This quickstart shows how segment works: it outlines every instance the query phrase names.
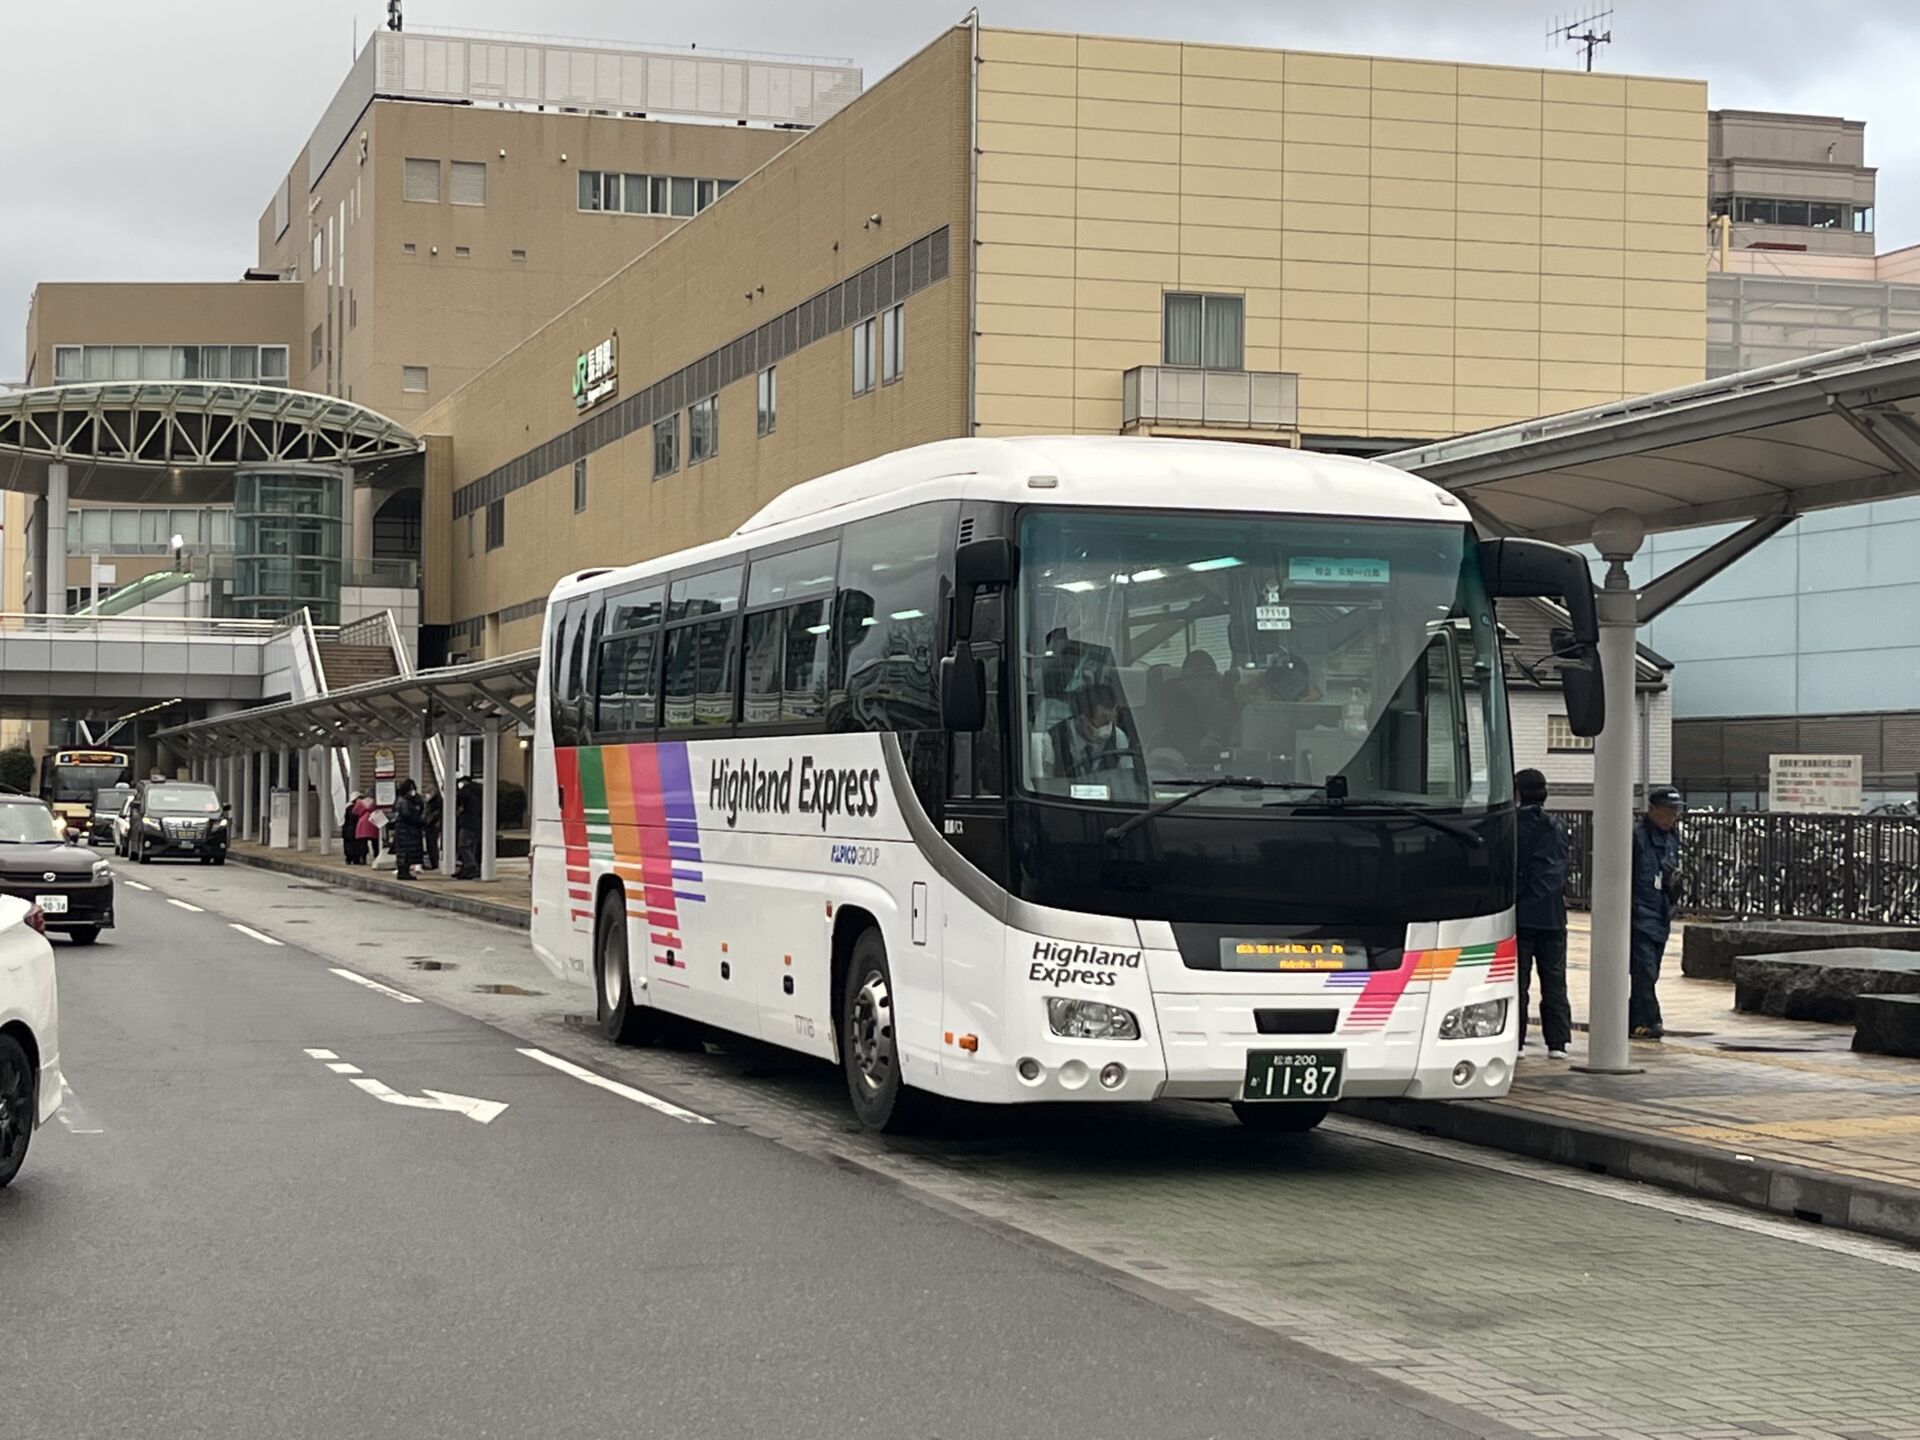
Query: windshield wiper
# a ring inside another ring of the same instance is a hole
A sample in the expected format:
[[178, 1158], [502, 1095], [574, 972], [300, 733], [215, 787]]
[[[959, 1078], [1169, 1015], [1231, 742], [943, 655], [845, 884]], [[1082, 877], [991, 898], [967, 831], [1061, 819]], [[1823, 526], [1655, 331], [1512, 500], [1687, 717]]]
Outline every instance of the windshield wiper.
[[[1343, 796], [1331, 797], [1327, 806], [1321, 808], [1345, 810], [1349, 807], [1383, 809], [1405, 816], [1427, 827], [1449, 835], [1472, 848], [1477, 848], [1484, 844], [1484, 838], [1472, 828], [1434, 815], [1411, 805], [1379, 798], [1347, 799]], [[1273, 806], [1290, 802], [1268, 802]]]
[[1272, 781], [1251, 777], [1225, 775], [1204, 780], [1183, 779], [1173, 780], [1156, 780], [1151, 783], [1159, 787], [1193, 786], [1185, 793], [1153, 805], [1107, 830], [1104, 837], [1108, 843], [1117, 843], [1145, 823], [1167, 813], [1208, 792], [1223, 788], [1264, 790], [1273, 789], [1323, 791], [1322, 785], [1305, 782]]

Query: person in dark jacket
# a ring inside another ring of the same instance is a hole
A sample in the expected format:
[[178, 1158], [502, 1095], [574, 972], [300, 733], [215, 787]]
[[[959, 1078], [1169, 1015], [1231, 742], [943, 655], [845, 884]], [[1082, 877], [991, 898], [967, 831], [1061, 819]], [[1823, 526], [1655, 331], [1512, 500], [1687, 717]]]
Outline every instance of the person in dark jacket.
[[457, 862], [454, 879], [477, 879], [481, 877], [480, 851], [483, 787], [470, 776], [459, 779], [455, 797]]
[[403, 881], [414, 880], [413, 869], [423, 860], [424, 824], [424, 808], [414, 781], [409, 778], [402, 781], [397, 789], [392, 821], [392, 843], [396, 864], [396, 878]]
[[423, 868], [436, 871], [440, 869], [440, 855], [443, 824], [443, 799], [437, 787], [431, 787], [431, 780], [423, 798], [424, 850], [425, 856]]
[[1633, 831], [1629, 1022], [1631, 1037], [1643, 1040], [1660, 1040], [1664, 1033], [1662, 1015], [1656, 992], [1663, 953], [1670, 934], [1673, 910], [1679, 891], [1680, 838], [1676, 830], [1684, 808], [1680, 792], [1672, 786], [1655, 786], [1649, 793], [1647, 811]]
[[1524, 1050], [1529, 1017], [1531, 976], [1537, 969], [1540, 985], [1540, 1023], [1550, 1059], [1566, 1059], [1572, 1028], [1566, 978], [1567, 926], [1565, 891], [1569, 851], [1564, 825], [1543, 809], [1549, 793], [1546, 779], [1540, 770], [1528, 769], [1516, 773], [1515, 783], [1519, 801], [1517, 859], [1518, 878], [1516, 908], [1519, 992], [1519, 1042]]

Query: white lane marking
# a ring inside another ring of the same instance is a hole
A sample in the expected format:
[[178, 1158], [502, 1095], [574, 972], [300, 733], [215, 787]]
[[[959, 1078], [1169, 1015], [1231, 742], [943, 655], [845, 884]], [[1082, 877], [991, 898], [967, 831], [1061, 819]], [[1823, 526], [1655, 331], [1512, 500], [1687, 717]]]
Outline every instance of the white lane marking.
[[689, 1123], [712, 1124], [711, 1119], [641, 1090], [607, 1078], [537, 1048], [518, 1048], [520, 1054], [591, 1085], [648, 1107], [671, 1117]]
[[332, 973], [342, 978], [387, 996], [402, 1003], [413, 1004], [423, 1003], [419, 997], [412, 996], [365, 976], [341, 967], [329, 967]]
[[230, 922], [230, 927], [266, 945], [278, 947], [284, 945], [281, 941], [243, 924], [236, 922]]
[[325, 1061], [333, 1061], [339, 1058], [336, 1053], [329, 1049], [319, 1048], [308, 1048], [304, 1052], [308, 1057]]
[[154, 887], [131, 879], [124, 879], [123, 882], [131, 888], [145, 892], [151, 892]]
[[479, 1123], [488, 1124], [508, 1108], [509, 1104], [428, 1089], [424, 1091], [424, 1098], [400, 1094], [376, 1079], [361, 1077], [351, 1079], [350, 1083], [386, 1103], [412, 1108], [449, 1111], [463, 1114]]
[[334, 1073], [354, 1075], [363, 1073], [360, 1068], [352, 1064], [344, 1062], [330, 1062], [327, 1068]]
[[195, 913], [204, 913], [204, 909], [181, 899], [168, 897], [167, 903], [187, 911]]
[[1461, 1142], [1417, 1135], [1349, 1117], [1336, 1117], [1325, 1124], [1335, 1132], [1517, 1178], [1521, 1178], [1698, 1221], [1781, 1240], [1920, 1274], [1920, 1254], [1897, 1243], [1866, 1235], [1823, 1229], [1730, 1205], [1663, 1190], [1649, 1184], [1613, 1177], [1581, 1174], [1547, 1162], [1486, 1151]]

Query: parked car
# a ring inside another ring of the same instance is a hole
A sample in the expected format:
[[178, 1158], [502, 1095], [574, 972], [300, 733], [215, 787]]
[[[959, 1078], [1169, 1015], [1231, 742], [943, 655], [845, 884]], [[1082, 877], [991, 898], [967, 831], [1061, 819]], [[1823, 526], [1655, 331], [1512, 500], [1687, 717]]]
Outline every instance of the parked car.
[[137, 794], [130, 790], [111, 818], [112, 838], [115, 854], [124, 857], [130, 856], [129, 842], [131, 819]]
[[135, 792], [130, 785], [123, 783], [110, 788], [102, 789], [97, 792], [92, 806], [88, 837], [89, 844], [115, 843], [115, 821]]
[[217, 865], [225, 864], [229, 829], [229, 807], [223, 803], [213, 787], [193, 782], [153, 780], [141, 782], [128, 821], [128, 853], [138, 864], [173, 855], [184, 855]]
[[9, 1184], [23, 1165], [34, 1131], [51, 1120], [63, 1103], [65, 1088], [59, 1065], [57, 985], [52, 951], [41, 929], [43, 918], [35, 906], [16, 897], [0, 895], [0, 1188]]
[[0, 893], [38, 907], [44, 918], [44, 931], [67, 934], [77, 944], [92, 944], [103, 930], [114, 925], [114, 884], [110, 863], [68, 838], [64, 824], [47, 803], [31, 796], [0, 795]]

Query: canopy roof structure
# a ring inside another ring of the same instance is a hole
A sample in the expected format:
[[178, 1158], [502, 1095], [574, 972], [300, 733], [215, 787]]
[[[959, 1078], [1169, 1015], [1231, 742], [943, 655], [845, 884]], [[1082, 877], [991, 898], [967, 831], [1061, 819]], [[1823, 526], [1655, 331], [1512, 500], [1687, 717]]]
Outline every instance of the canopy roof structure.
[[402, 742], [451, 729], [474, 733], [533, 723], [533, 703], [540, 652], [526, 652], [342, 688], [315, 699], [262, 706], [201, 719], [157, 732], [159, 738], [195, 757], [321, 746], [342, 747], [368, 742]]
[[1765, 518], [1920, 493], [1920, 333], [1883, 340], [1653, 394], [1492, 429], [1381, 457], [1385, 462], [1421, 475], [1464, 499], [1484, 528], [1495, 533], [1534, 536], [1566, 543], [1589, 541], [1595, 519], [1611, 509], [1630, 510], [1650, 532]]
[[0, 488], [46, 494], [46, 466], [65, 462], [72, 472], [72, 496], [133, 501], [161, 493], [184, 504], [228, 497], [232, 470], [253, 466], [296, 465], [352, 466], [362, 477], [417, 455], [421, 442], [396, 421], [351, 401], [279, 387], [187, 381], [128, 381], [53, 386], [0, 394]]

